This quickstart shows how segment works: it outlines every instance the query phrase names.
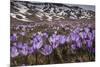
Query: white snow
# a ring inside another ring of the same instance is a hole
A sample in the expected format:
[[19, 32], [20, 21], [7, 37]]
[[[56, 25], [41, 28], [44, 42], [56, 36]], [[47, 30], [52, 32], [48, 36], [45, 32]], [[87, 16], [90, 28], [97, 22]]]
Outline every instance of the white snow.
[[[30, 20], [27, 18], [25, 18], [27, 17], [19, 13], [14, 14], [14, 13], [9, 14], [11, 15], [11, 17], [15, 18], [15, 19], [23, 21], [32, 22], [32, 20]], [[18, 15], [22, 17], [22, 19], [21, 19], [15, 16]]]

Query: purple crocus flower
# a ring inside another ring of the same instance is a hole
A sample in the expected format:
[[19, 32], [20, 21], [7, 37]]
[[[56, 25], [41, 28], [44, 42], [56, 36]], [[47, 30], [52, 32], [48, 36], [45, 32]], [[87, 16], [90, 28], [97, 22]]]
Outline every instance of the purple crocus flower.
[[80, 38], [80, 36], [76, 33], [71, 33], [70, 36], [71, 36], [71, 40], [74, 41], [78, 41]]
[[14, 34], [10, 36], [10, 40], [12, 41], [16, 41], [17, 39], [17, 34], [16, 33], [12, 33]]
[[94, 39], [94, 37], [93, 33], [89, 32], [88, 35], [89, 39], [92, 40]]
[[10, 36], [10, 40], [12, 41], [16, 41], [17, 40], [16, 37], [12, 36]]
[[95, 38], [95, 30], [92, 30], [92, 40], [96, 39]]
[[24, 42], [22, 49], [19, 50], [19, 51], [21, 55], [25, 55], [25, 57], [28, 53], [28, 45], [25, 43]]
[[69, 36], [66, 37], [66, 42], [70, 43], [69, 42], [71, 41], [71, 37]]
[[33, 46], [31, 46], [35, 49], [38, 49], [42, 47], [43, 43], [42, 37], [40, 35], [36, 35], [34, 39], [33, 37]]
[[22, 42], [18, 42], [17, 47], [17, 48], [21, 49], [23, 47], [23, 43]]
[[11, 56], [12, 58], [18, 56], [19, 54], [19, 53], [16, 47], [14, 46], [12, 46], [11, 49]]
[[41, 45], [42, 44], [35, 42], [37, 43], [33, 43], [32, 47], [34, 48], [32, 49], [40, 49]]
[[56, 41], [56, 35], [54, 33], [51, 37], [50, 35], [49, 42], [52, 43], [50, 42], [55, 43]]
[[41, 48], [40, 52], [41, 54], [46, 55], [50, 55], [51, 54], [53, 50], [51, 46], [49, 45], [45, 45]]
[[79, 41], [76, 41], [76, 44], [78, 48], [81, 48], [82, 47], [82, 43], [80, 39]]
[[87, 33], [85, 32], [80, 32], [79, 34], [82, 39], [88, 38], [87, 37]]
[[76, 35], [76, 41], [79, 41], [80, 39], [80, 37], [77, 33]]
[[59, 39], [59, 43], [62, 44], [64, 44], [66, 41], [66, 36], [62, 35], [60, 35]]
[[42, 40], [42, 36], [40, 35], [36, 35], [35, 38], [32, 38], [38, 40]]
[[87, 44], [86, 46], [89, 48], [92, 47], [92, 41], [90, 40], [86, 40]]
[[73, 32], [75, 33], [79, 33], [80, 29], [78, 26]]
[[87, 34], [90, 30], [88, 27], [85, 27], [84, 29]]
[[34, 49], [32, 47], [28, 47], [28, 53], [30, 54], [34, 53]]
[[73, 33], [70, 33], [71, 39], [73, 41], [75, 41], [76, 37], [75, 33], [71, 32]]
[[53, 48], [57, 48], [59, 45], [59, 35], [57, 35], [53, 34], [49, 39], [49, 41]]
[[47, 33], [43, 33], [43, 37], [44, 35], [47, 39], [48, 38], [48, 34]]

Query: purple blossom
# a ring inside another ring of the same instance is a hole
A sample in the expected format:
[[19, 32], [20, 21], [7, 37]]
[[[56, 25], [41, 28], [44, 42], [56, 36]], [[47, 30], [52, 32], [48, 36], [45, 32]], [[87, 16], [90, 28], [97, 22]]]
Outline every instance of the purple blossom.
[[10, 40], [12, 41], [16, 41], [17, 40], [16, 37], [12, 36], [10, 36]]
[[80, 32], [79, 34], [82, 39], [88, 38], [87, 37], [87, 33], [85, 32]]
[[42, 47], [43, 43], [42, 37], [39, 35], [37, 35], [37, 37], [36, 35], [34, 39], [33, 37], [33, 46], [31, 46], [35, 49], [38, 49]]
[[48, 38], [48, 34], [47, 33], [43, 33], [43, 37], [44, 35], [47, 39]]
[[77, 33], [76, 36], [76, 40], [74, 41], [79, 41], [80, 39], [80, 37]]
[[40, 35], [36, 35], [34, 39], [33, 37], [33, 41], [35, 39], [39, 41], [42, 40], [42, 36]]
[[79, 33], [80, 29], [78, 26], [73, 32], [75, 33]]
[[19, 53], [16, 47], [14, 46], [12, 46], [11, 49], [11, 57], [15, 57], [19, 55]]
[[87, 34], [90, 30], [88, 27], [85, 27], [84, 29]]
[[86, 40], [87, 44], [86, 46], [89, 48], [92, 47], [92, 41], [90, 40]]
[[62, 35], [60, 35], [59, 39], [59, 43], [62, 44], [64, 44], [66, 41], [66, 36]]
[[76, 33], [71, 33], [70, 36], [71, 36], [71, 40], [74, 41], [78, 41], [80, 38], [80, 36]]
[[52, 41], [52, 43], [56, 43], [56, 41], [59, 41], [59, 36], [56, 35], [56, 34], [52, 34], [54, 35], [50, 36], [49, 40], [50, 44]]
[[14, 34], [10, 36], [10, 40], [12, 41], [16, 41], [17, 39], [17, 34], [16, 33], [12, 33]]
[[78, 48], [81, 48], [82, 47], [82, 43], [80, 39], [79, 41], [76, 41], [76, 44]]
[[50, 55], [51, 54], [53, 50], [51, 46], [49, 45], [45, 45], [41, 48], [40, 52], [41, 54], [46, 55]]
[[[17, 37], [17, 33], [13, 33], [10, 37], [10, 38], [13, 43], [10, 43], [14, 45], [11, 47], [11, 57], [15, 57], [19, 55], [19, 54], [23, 55], [27, 56], [26, 55], [34, 53], [35, 50], [40, 50], [40, 53], [44, 55], [50, 55], [52, 53], [53, 49], [57, 48], [59, 45], [59, 44], [64, 45], [64, 43], [71, 43], [69, 42], [75, 43], [71, 45], [71, 49], [75, 50], [76, 48], [80, 48], [82, 47], [82, 43], [86, 44], [86, 47], [91, 48], [92, 46], [93, 41], [95, 38], [95, 30], [89, 31], [91, 30], [87, 27], [83, 29], [85, 30], [82, 29], [81, 31], [79, 27], [77, 27], [74, 31], [69, 34], [68, 36], [55, 33], [53, 34], [49, 37], [48, 33], [42, 33], [42, 34], [39, 32], [35, 34], [34, 33], [33, 39], [30, 39], [29, 44], [33, 45], [30, 47], [26, 44], [28, 43], [24, 43], [20, 42], [16, 43], [15, 41], [17, 41], [18, 35]], [[49, 45], [48, 44], [44, 45], [42, 44], [44, 43], [48, 43], [48, 42], [44, 42], [43, 39], [45, 39], [49, 40]], [[25, 36], [26, 33], [25, 32], [20, 32], [21, 35], [24, 36]], [[23, 28], [22, 27], [23, 31], [24, 31], [25, 28], [22, 26]], [[93, 50], [94, 52], [94, 49]]]
[[71, 39], [73, 41], [75, 41], [76, 38], [75, 33], [71, 32], [73, 33], [70, 33]]
[[88, 38], [91, 40], [95, 39], [94, 38], [94, 37], [93, 33], [89, 32], [88, 34]]
[[59, 45], [59, 35], [57, 35], [53, 34], [49, 39], [49, 41], [53, 48], [57, 48]]
[[28, 45], [25, 43], [24, 42], [22, 49], [19, 50], [19, 51], [21, 55], [25, 55], [25, 57], [28, 53]]
[[32, 47], [35, 49], [38, 49], [42, 47], [43, 43], [42, 41], [38, 42], [34, 42]]
[[17, 47], [17, 48], [21, 49], [23, 46], [22, 42], [18, 42]]
[[30, 54], [34, 53], [34, 49], [32, 47], [28, 47], [28, 53]]
[[66, 37], [66, 41], [68, 44], [71, 40], [71, 37], [69, 36]]

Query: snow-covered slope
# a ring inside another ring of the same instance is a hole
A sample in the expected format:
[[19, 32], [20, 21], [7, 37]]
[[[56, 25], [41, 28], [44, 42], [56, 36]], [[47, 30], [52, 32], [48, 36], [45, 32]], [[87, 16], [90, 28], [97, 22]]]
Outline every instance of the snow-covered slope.
[[16, 19], [18, 20], [30, 22], [34, 21], [34, 19], [40, 20], [41, 21], [45, 20], [47, 21], [58, 20], [63, 19], [61, 20], [71, 19], [75, 19], [73, 20], [78, 19], [90, 19], [94, 17], [95, 16], [95, 12], [90, 10], [86, 10], [82, 8], [81, 8], [78, 6], [69, 6], [65, 4], [51, 3], [36, 3], [24, 1], [14, 1], [12, 2], [11, 3], [11, 17]]

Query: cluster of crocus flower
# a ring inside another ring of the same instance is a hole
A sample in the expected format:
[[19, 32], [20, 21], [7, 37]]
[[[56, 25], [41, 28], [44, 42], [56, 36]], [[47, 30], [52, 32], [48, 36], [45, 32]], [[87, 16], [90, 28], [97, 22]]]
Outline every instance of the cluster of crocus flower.
[[[85, 28], [80, 29], [82, 28], [77, 28], [73, 30], [70, 34], [66, 35], [54, 33], [50, 35], [48, 35], [50, 34], [45, 32], [43, 33], [39, 33], [39, 32], [36, 34], [32, 36], [32, 43], [31, 41], [32, 45], [30, 47], [29, 44], [30, 43], [16, 42], [18, 37], [16, 33], [13, 33], [13, 35], [11, 35], [11, 42], [14, 42], [14, 44], [15, 45], [11, 46], [11, 57], [15, 57], [19, 55], [23, 55], [25, 56], [31, 54], [35, 54], [33, 53], [39, 52], [44, 55], [50, 55], [53, 51], [55, 49], [59, 46], [62, 45], [60, 46], [66, 45], [70, 43], [71, 47], [71, 49], [76, 50], [74, 49], [83, 48], [81, 47], [85, 44], [87, 49], [89, 48], [93, 48], [94, 51], [93, 44], [94, 39], [95, 41], [95, 29], [93, 29], [90, 27], [83, 27]], [[44, 42], [47, 41], [49, 42]]]

